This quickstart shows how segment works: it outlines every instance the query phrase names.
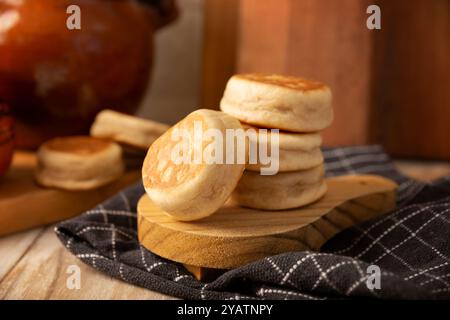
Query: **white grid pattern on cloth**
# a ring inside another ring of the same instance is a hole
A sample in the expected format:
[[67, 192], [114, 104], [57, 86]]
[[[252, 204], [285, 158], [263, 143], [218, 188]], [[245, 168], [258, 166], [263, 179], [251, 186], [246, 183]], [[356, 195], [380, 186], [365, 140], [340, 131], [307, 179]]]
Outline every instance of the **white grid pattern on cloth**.
[[115, 228], [113, 224], [111, 224], [111, 244], [112, 250], [113, 260], [117, 260], [116, 243], [116, 233]]
[[116, 210], [99, 209], [95, 210], [91, 210], [86, 212], [85, 214], [88, 215], [96, 215], [98, 214], [103, 216], [105, 213], [109, 215], [115, 215], [129, 217], [135, 218], [137, 216], [136, 213], [126, 211], [122, 210]]
[[[378, 259], [379, 260], [386, 255], [388, 255], [395, 259], [399, 262], [404, 266], [409, 269], [410, 272], [416, 273], [420, 273], [434, 280], [436, 280], [440, 281], [440, 279], [436, 276], [428, 273], [427, 270], [422, 270], [415, 268], [403, 258], [393, 252], [393, 249], [391, 249], [385, 246], [379, 242], [377, 242], [377, 245], [381, 247], [384, 250], [382, 255], [377, 258], [373, 261], [372, 260], [372, 264], [378, 262]], [[375, 239], [369, 235], [368, 234], [368, 238], [374, 241]], [[406, 280], [410, 280], [407, 276], [402, 279]], [[445, 281], [443, 284], [446, 285]]]
[[[397, 219], [398, 214], [412, 207], [416, 207], [416, 205], [410, 206], [397, 211], [395, 215], [388, 215], [383, 219], [379, 220], [376, 224], [372, 224], [368, 229], [362, 230], [361, 234], [351, 246], [343, 250], [333, 252], [336, 253], [342, 253], [348, 251], [352, 248], [365, 237], [371, 241], [362, 252], [359, 253], [354, 257], [359, 258], [368, 252], [376, 244], [380, 246], [383, 250], [382, 254], [368, 263], [374, 264], [387, 255], [389, 255], [396, 259], [409, 269], [416, 274], [422, 274], [432, 279], [429, 280], [439, 281], [448, 287], [449, 283], [440, 279], [439, 277], [428, 273], [427, 270], [418, 270], [412, 266], [403, 259], [393, 252], [395, 250], [412, 238], [416, 238], [426, 246], [431, 247], [438, 257], [448, 260], [442, 253], [422, 239], [417, 237], [417, 233], [424, 228], [435, 219], [448, 212], [450, 209], [446, 209], [439, 214], [434, 214], [432, 218], [428, 220], [414, 231], [411, 230], [402, 223], [418, 214], [427, 210], [433, 213], [432, 208], [442, 207], [446, 208], [450, 206], [450, 203], [439, 203], [432, 205], [417, 205], [419, 208], [400, 220]], [[380, 243], [380, 240], [389, 233], [394, 231], [398, 226], [405, 229], [409, 232], [409, 236], [393, 247], [389, 248]], [[381, 223], [387, 220], [391, 220], [395, 223], [387, 229], [379, 236], [375, 238], [370, 235], [370, 231]], [[409, 280], [414, 277], [407, 276], [403, 279]]]
[[[340, 290], [330, 281], [315, 257], [315, 255], [311, 255], [311, 260], [312, 260], [314, 265], [317, 269], [319, 273], [319, 277], [317, 281], [317, 283], [320, 283], [322, 279], [326, 284], [335, 290], [339, 293], [340, 293]], [[313, 290], [317, 287], [315, 286], [317, 285], [313, 286]]]
[[[325, 299], [335, 295], [344, 296], [360, 295], [378, 297], [384, 297], [380, 293], [363, 285], [369, 276], [364, 271], [373, 260], [381, 264], [387, 256], [401, 263], [407, 270], [399, 274], [383, 269], [381, 283], [393, 281], [411, 283], [412, 287], [427, 287], [439, 283], [441, 287], [434, 287], [429, 291], [435, 294], [444, 294], [449, 292], [450, 267], [447, 255], [427, 241], [419, 232], [439, 221], [450, 222], [448, 211], [450, 196], [436, 201], [410, 204], [372, 223], [351, 229], [358, 234], [342, 249], [326, 252], [301, 252], [266, 258], [262, 260], [263, 265], [256, 263], [236, 272], [250, 272], [255, 268], [261, 268], [266, 271], [269, 265], [268, 279], [261, 286], [249, 287], [245, 293], [224, 292], [223, 283], [228, 278], [226, 274], [213, 283], [200, 283], [180, 265], [158, 257], [140, 246], [136, 238], [136, 218], [135, 207], [138, 197], [123, 191], [116, 197], [113, 204], [105, 203], [85, 213], [82, 222], [68, 230], [64, 223], [54, 229], [67, 248], [83, 261], [102, 271], [111, 273], [114, 266], [117, 272], [112, 275], [129, 282], [136, 281], [126, 276], [136, 267], [149, 276], [158, 274], [158, 278], [150, 278], [156, 281], [162, 277], [187, 291], [193, 291], [185, 296], [206, 299], [219, 297], [225, 299], [290, 299], [294, 298], [311, 299]], [[391, 176], [399, 183], [399, 202], [413, 198], [427, 186], [405, 178], [398, 174], [389, 159], [378, 146], [325, 149], [327, 174], [331, 176], [348, 173], [361, 173], [368, 172]], [[424, 267], [418, 267], [405, 260], [405, 258], [393, 252], [413, 239], [417, 240], [433, 256], [432, 263]], [[94, 248], [83, 244], [86, 234], [110, 241], [110, 246]], [[125, 260], [118, 252], [119, 244], [132, 245], [133, 260]], [[388, 245], [386, 240], [400, 229], [408, 233], [407, 237], [392, 245]], [[433, 214], [432, 218], [424, 225], [413, 228], [410, 224], [425, 214]], [[382, 233], [379, 229], [384, 223], [387, 227]], [[128, 218], [127, 223], [118, 222]], [[373, 234], [376, 230], [380, 235]], [[421, 276], [427, 277], [424, 281]]]
[[[439, 201], [435, 202], [429, 202], [418, 204], [413, 204], [402, 208], [396, 211], [390, 215], [386, 215], [378, 220], [377, 222], [371, 224], [368, 228], [362, 229], [356, 226], [355, 229], [360, 231], [361, 233], [352, 243], [351, 245], [343, 249], [339, 250], [333, 251], [334, 254], [342, 254], [349, 251], [355, 247], [363, 239], [367, 236], [372, 230], [388, 220], [393, 218], [406, 211], [414, 208], [418, 208], [421, 212], [432, 208], [441, 206], [446, 204], [445, 201], [450, 201], [450, 196]], [[441, 202], [444, 201], [444, 204]]]
[[286, 282], [294, 286], [296, 286], [288, 279], [284, 280], [286, 273], [282, 271], [280, 267], [274, 262], [273, 261], [270, 257], [266, 257], [268, 258], [265, 258], [269, 263], [281, 277], [281, 281]]
[[[85, 227], [75, 234], [79, 236], [87, 232], [94, 231], [104, 231], [111, 232], [115, 229], [112, 228], [110, 223], [108, 223], [109, 227], [95, 226], [89, 226]], [[117, 229], [116, 232], [125, 237], [129, 239], [133, 239], [136, 238], [132, 235], [119, 229]]]
[[[379, 243], [382, 238], [383, 238], [392, 231], [398, 226], [409, 219], [413, 218], [415, 216], [420, 213], [425, 211], [425, 209], [421, 209], [421, 210], [414, 211], [413, 213], [405, 217], [400, 220], [398, 220], [391, 226], [386, 230], [371, 243], [363, 250], [354, 257], [359, 258], [361, 257], [369, 251], [375, 244]], [[379, 259], [380, 259], [387, 253], [392, 251], [397, 247], [409, 240], [412, 236], [411, 234], [410, 236], [402, 240], [402, 242], [397, 245], [398, 246], [392, 248], [387, 251], [381, 256], [372, 262], [376, 263]], [[430, 219], [422, 225], [421, 226], [416, 232], [420, 231], [423, 228], [431, 222], [436, 218], [437, 218], [437, 214], [434, 217]], [[449, 211], [445, 210], [444, 213]]]
[[311, 259], [314, 255], [318, 255], [318, 253], [313, 253], [307, 255], [301, 259], [296, 261], [289, 269], [287, 273], [285, 274], [280, 283], [282, 285], [288, 281], [288, 279], [294, 272], [298, 267], [308, 259]]
[[[265, 294], [274, 294], [288, 296], [292, 296], [304, 298], [308, 300], [324, 300], [324, 298], [319, 298], [302, 293], [293, 291], [277, 289], [272, 289], [260, 288], [257, 292], [256, 294], [261, 297], [264, 297]], [[287, 299], [287, 297], [284, 298]]]
[[[429, 279], [425, 281], [424, 281], [418, 284], [421, 286], [423, 286], [429, 283], [430, 283], [436, 279]], [[432, 267], [435, 269], [436, 269], [443, 266], [447, 266], [449, 264], [445, 263], [443, 264], [442, 264], [438, 266]], [[442, 279], [449, 277], [450, 277], [450, 273], [440, 276], [441, 280]]]

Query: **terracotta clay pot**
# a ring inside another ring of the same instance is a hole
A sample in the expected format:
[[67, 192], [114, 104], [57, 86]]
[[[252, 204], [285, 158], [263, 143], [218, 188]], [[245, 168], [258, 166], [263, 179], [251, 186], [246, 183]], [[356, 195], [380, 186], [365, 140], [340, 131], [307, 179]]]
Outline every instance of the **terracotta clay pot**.
[[[152, 64], [154, 32], [163, 25], [173, 20], [177, 16], [174, 1], [150, 1], [154, 5], [146, 5], [134, 0], [32, 0], [10, 1], [0, 0], [0, 98], [9, 104], [16, 119], [17, 146], [34, 148], [44, 141], [54, 136], [86, 133], [97, 112], [104, 108], [110, 108], [130, 113], [135, 111], [147, 87]], [[66, 23], [70, 15], [66, 11], [69, 6], [75, 4], [81, 8], [81, 30], [68, 30]]]
[[12, 159], [14, 148], [14, 140], [13, 123], [13, 119], [9, 112], [9, 107], [0, 101], [0, 177], [4, 174], [10, 165]]

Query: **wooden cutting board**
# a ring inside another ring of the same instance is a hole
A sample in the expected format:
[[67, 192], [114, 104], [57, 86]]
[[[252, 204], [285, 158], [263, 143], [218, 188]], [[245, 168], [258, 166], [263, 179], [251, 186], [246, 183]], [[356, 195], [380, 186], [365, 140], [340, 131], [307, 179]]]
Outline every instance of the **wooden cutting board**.
[[182, 263], [200, 279], [206, 276], [205, 269], [230, 269], [270, 256], [290, 251], [317, 250], [329, 239], [340, 231], [361, 222], [375, 217], [394, 209], [396, 201], [396, 183], [382, 177], [370, 175], [354, 175], [327, 179], [329, 191], [322, 199], [310, 205], [298, 209], [275, 211], [264, 211], [244, 208], [228, 203], [212, 216], [194, 222], [181, 222], [173, 220], [160, 209], [145, 194], [138, 203], [138, 233], [140, 242], [148, 249], [159, 256]]
[[36, 165], [36, 158], [33, 152], [15, 152], [12, 164], [6, 175], [0, 178], [0, 236], [22, 230], [63, 220], [79, 214], [91, 208], [110, 197], [124, 188], [140, 179], [140, 171], [129, 171], [116, 181], [97, 189], [86, 191], [66, 191], [55, 189], [44, 188], [37, 185], [34, 181], [34, 172]]

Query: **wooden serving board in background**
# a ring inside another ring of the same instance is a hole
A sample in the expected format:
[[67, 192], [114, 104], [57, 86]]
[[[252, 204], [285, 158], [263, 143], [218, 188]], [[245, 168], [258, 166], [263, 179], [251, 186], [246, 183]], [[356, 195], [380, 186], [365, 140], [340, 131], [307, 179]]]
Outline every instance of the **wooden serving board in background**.
[[[218, 106], [228, 78], [235, 73], [260, 72], [290, 74], [323, 81], [332, 88], [335, 117], [332, 126], [323, 132], [324, 143], [329, 146], [355, 145], [373, 143], [382, 144], [390, 155], [399, 157], [450, 160], [450, 149], [448, 145], [448, 120], [450, 116], [450, 40], [450, 0], [348, 0], [344, 1], [328, 0], [207, 0], [205, 4], [202, 106]], [[367, 8], [371, 5], [378, 5], [381, 10], [381, 30], [369, 30], [366, 25], [368, 17]]]
[[140, 242], [148, 249], [159, 256], [187, 265], [187, 269], [199, 277], [203, 277], [201, 268], [230, 269], [258, 260], [265, 257], [291, 251], [318, 250], [329, 239], [340, 231], [361, 222], [375, 217], [394, 209], [396, 201], [396, 183], [382, 177], [370, 175], [355, 175], [327, 179], [329, 191], [322, 199], [310, 205], [298, 209], [275, 211], [264, 211], [244, 208], [228, 203], [211, 216], [198, 221], [188, 222], [175, 221], [152, 203], [148, 196], [144, 195], [138, 203], [138, 233]]
[[132, 184], [140, 179], [140, 171], [129, 171], [117, 180], [107, 185], [94, 190], [82, 191], [66, 191], [55, 189], [44, 188], [37, 185], [34, 180], [34, 172], [36, 165], [36, 158], [34, 153], [26, 152], [16, 152], [14, 156], [12, 165], [4, 177], [0, 177], [0, 236], [22, 230], [63, 220], [75, 216], [105, 200], [127, 186]]

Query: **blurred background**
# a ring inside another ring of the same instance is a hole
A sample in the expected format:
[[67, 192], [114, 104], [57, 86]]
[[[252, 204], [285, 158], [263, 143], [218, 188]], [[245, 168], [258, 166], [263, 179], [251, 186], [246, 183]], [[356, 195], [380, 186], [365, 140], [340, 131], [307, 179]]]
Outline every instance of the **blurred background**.
[[[450, 129], [448, 125], [450, 118], [450, 0], [401, 0], [389, 1], [343, 0], [178, 0], [182, 14], [177, 22], [159, 33], [156, 39], [156, 64], [152, 86], [139, 114], [170, 122], [176, 121], [197, 106], [217, 108], [227, 79], [233, 74], [241, 72], [268, 72], [297, 75], [320, 80], [330, 85], [334, 94], [335, 122], [324, 134], [326, 145], [346, 145], [380, 143], [394, 156], [450, 160]], [[371, 4], [379, 4], [382, 15], [382, 30], [368, 30], [366, 26], [366, 9]]]
[[[24, 65], [40, 57], [51, 66], [76, 61], [76, 70], [95, 70], [85, 78], [105, 73], [100, 66], [106, 64], [110, 69], [123, 64], [124, 68], [111, 73], [98, 87], [85, 85], [81, 95], [83, 103], [93, 101], [98, 105], [86, 118], [88, 123], [98, 108], [115, 108], [166, 123], [173, 123], [199, 107], [217, 109], [227, 80], [233, 73], [258, 72], [290, 74], [323, 81], [331, 87], [334, 95], [335, 120], [331, 128], [324, 132], [325, 145], [352, 145], [380, 143], [395, 157], [450, 160], [449, 128], [450, 110], [450, 0], [444, 0], [238, 0], [147, 0], [145, 5], [153, 8], [153, 15], [147, 15], [143, 21], [158, 20], [140, 34], [137, 16], [128, 17], [137, 5], [135, 0], [80, 0], [76, 1], [52, 0], [28, 0], [0, 0], [0, 49], [0, 98], [12, 105], [13, 113], [17, 103], [14, 97], [26, 95], [26, 90], [34, 90], [30, 85], [24, 86]], [[47, 30], [46, 40], [57, 31], [51, 31], [49, 23], [39, 24], [36, 20], [21, 32], [27, 35], [33, 34], [33, 46], [40, 46], [33, 58], [18, 50], [19, 45], [8, 38], [1, 40], [6, 36], [21, 38], [7, 30], [12, 21], [5, 18], [5, 11], [27, 2], [35, 16], [50, 2], [59, 4], [78, 3], [82, 7], [84, 29], [77, 31], [61, 31], [70, 37], [75, 33], [86, 38], [78, 41], [80, 53], [75, 59], [53, 51], [48, 54], [37, 42]], [[111, 21], [120, 15], [120, 28], [106, 29], [100, 32], [116, 31], [107, 37], [109, 45], [107, 58], [101, 56], [93, 65], [86, 62], [90, 54], [96, 54], [95, 41], [86, 36], [90, 32], [98, 35], [101, 29], [99, 16]], [[366, 28], [367, 6], [377, 4], [381, 9], [381, 30], [370, 30]], [[118, 88], [141, 88], [145, 83], [145, 90], [113, 99], [107, 97]], [[129, 61], [146, 60], [145, 56], [153, 56], [153, 70], [144, 63], [138, 67]], [[103, 8], [116, 8], [115, 15], [108, 16], [92, 5], [97, 2]], [[135, 53], [144, 40], [148, 38], [149, 48], [142, 48], [144, 55]], [[24, 89], [12, 94], [11, 83]], [[103, 92], [105, 99], [94, 99], [96, 92]], [[123, 85], [117, 79], [135, 79]], [[142, 75], [144, 71], [150, 75], [149, 84]], [[55, 72], [45, 79], [55, 81]], [[60, 99], [52, 99], [59, 105], [64, 104]], [[78, 97], [80, 85], [76, 84]], [[124, 107], [130, 100], [132, 105]], [[34, 104], [26, 100], [28, 106]]]

